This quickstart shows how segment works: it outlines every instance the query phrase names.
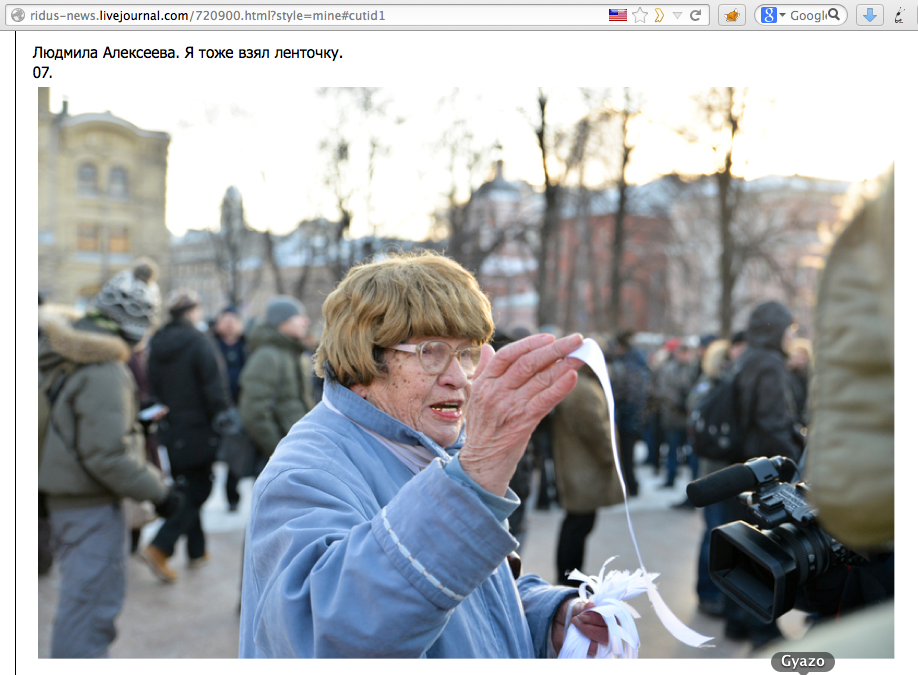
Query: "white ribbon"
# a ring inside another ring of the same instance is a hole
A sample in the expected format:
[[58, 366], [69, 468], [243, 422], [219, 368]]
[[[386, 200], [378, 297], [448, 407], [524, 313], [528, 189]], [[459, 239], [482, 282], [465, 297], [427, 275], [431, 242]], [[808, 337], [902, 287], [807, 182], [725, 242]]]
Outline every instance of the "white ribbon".
[[[714, 638], [704, 636], [683, 624], [668, 607], [652, 582], [657, 575], [648, 573], [641, 557], [628, 507], [627, 490], [621, 468], [615, 433], [614, 399], [604, 356], [598, 344], [593, 339], [587, 338], [581, 347], [568, 355], [582, 361], [595, 372], [602, 386], [607, 402], [611, 431], [611, 442], [616, 471], [623, 490], [626, 518], [640, 567], [633, 575], [614, 571], [604, 577], [605, 567], [612, 559], [607, 560], [598, 577], [588, 577], [576, 570], [570, 574], [569, 578], [583, 581], [580, 592], [582, 598], [586, 600], [586, 587], [593, 587], [594, 593], [591, 599], [598, 606], [591, 610], [603, 615], [609, 628], [610, 644], [606, 647], [601, 645], [596, 657], [610, 657], [635, 658], [640, 644], [633, 618], [639, 616], [624, 600], [646, 591], [656, 614], [670, 634], [683, 643], [693, 647], [710, 646], [703, 644]], [[584, 658], [590, 642], [572, 625], [568, 630], [559, 658]], [[569, 650], [568, 640], [573, 640]], [[586, 649], [582, 646], [586, 640]]]
[[[609, 633], [609, 644], [599, 645], [595, 658], [637, 658], [640, 642], [634, 618], [641, 618], [636, 609], [624, 601], [647, 591], [657, 574], [646, 575], [642, 569], [632, 574], [628, 571], [613, 570], [606, 574], [606, 566], [616, 557], [612, 556], [604, 563], [599, 575], [590, 577], [575, 569], [567, 577], [582, 582], [579, 591], [581, 600], [593, 602], [596, 606], [588, 610], [604, 616]], [[586, 658], [591, 641], [572, 625], [567, 628], [564, 642], [558, 658]], [[588, 587], [592, 593], [587, 592]]]

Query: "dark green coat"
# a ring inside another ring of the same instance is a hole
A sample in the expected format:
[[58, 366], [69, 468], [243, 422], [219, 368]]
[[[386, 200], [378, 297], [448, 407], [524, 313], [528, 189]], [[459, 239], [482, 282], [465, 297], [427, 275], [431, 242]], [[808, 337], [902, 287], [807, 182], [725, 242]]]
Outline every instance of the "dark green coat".
[[245, 430], [262, 454], [269, 456], [294, 424], [314, 406], [308, 387], [309, 380], [307, 374], [310, 367], [304, 354], [305, 346], [296, 339], [283, 335], [274, 327], [264, 324], [255, 326], [246, 338], [251, 350], [240, 378], [239, 410]]

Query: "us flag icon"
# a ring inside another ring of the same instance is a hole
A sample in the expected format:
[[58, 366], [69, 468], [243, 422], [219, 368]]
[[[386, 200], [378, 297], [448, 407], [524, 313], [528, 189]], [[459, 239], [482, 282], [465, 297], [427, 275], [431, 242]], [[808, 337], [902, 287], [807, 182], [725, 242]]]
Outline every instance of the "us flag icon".
[[609, 9], [609, 21], [627, 21], [627, 9]]

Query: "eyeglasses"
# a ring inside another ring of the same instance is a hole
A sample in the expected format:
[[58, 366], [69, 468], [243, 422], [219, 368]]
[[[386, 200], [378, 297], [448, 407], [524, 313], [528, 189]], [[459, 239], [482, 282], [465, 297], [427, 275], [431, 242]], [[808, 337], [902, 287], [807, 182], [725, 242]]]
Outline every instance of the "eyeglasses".
[[448, 343], [440, 341], [426, 341], [416, 344], [402, 344], [389, 347], [391, 349], [404, 352], [413, 353], [417, 356], [425, 372], [431, 375], [439, 375], [446, 371], [450, 364], [452, 358], [456, 357], [466, 375], [471, 376], [475, 371], [480, 360], [482, 349], [476, 346], [462, 348], [454, 350]]

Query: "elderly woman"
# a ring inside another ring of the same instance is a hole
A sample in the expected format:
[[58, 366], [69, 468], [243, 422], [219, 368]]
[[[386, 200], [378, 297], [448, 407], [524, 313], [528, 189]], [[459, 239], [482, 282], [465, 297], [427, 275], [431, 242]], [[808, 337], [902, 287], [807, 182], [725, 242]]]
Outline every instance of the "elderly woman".
[[507, 486], [535, 425], [576, 385], [578, 361], [564, 357], [583, 343], [579, 334], [556, 340], [541, 334], [514, 343], [496, 353], [486, 342], [494, 332], [489, 303], [471, 274], [449, 259], [429, 254], [398, 256], [354, 268], [323, 303], [325, 326], [315, 365], [325, 382], [322, 402], [292, 428], [255, 484], [245, 553], [240, 643], [240, 657], [498, 657], [547, 657], [559, 652], [566, 623], [574, 622], [592, 641], [608, 641], [604, 621], [567, 588], [551, 586], [532, 574], [516, 579], [506, 558], [518, 547], [505, 522], [520, 501]]

